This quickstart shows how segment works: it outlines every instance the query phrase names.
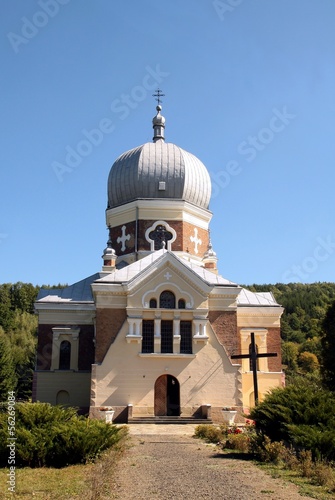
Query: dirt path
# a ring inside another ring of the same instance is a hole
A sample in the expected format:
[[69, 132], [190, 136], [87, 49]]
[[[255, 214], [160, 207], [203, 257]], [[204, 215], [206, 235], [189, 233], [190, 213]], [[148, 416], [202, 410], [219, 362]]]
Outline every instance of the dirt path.
[[131, 435], [131, 446], [119, 463], [115, 472], [115, 485], [110, 498], [124, 500], [172, 500], [214, 499], [219, 500], [300, 500], [309, 498], [298, 495], [298, 487], [270, 477], [250, 462], [224, 457], [215, 446], [206, 444], [202, 441], [193, 438], [189, 435], [154, 434], [138, 435]]

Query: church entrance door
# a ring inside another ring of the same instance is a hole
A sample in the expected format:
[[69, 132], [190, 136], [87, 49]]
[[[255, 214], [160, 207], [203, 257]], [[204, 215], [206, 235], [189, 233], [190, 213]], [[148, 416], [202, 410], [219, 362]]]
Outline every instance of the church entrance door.
[[162, 375], [157, 379], [155, 383], [154, 396], [154, 408], [155, 416], [180, 416], [180, 387], [179, 383], [177, 379], [171, 375]]

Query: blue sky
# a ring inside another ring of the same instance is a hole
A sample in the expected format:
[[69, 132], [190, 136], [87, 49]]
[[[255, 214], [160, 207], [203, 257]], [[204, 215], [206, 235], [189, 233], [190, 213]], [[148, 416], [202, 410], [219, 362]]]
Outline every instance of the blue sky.
[[227, 278], [242, 284], [258, 283], [335, 281], [334, 167], [335, 149], [335, 2], [331, 0], [192, 0], [161, 2], [150, 0], [13, 0], [3, 4], [0, 22], [1, 82], [0, 257], [0, 282], [30, 282], [34, 284], [73, 283], [101, 269], [101, 255], [107, 239], [105, 220], [107, 176], [114, 161], [122, 152], [152, 140], [151, 120], [156, 112], [152, 89], [158, 86], [164, 91], [163, 113], [166, 118], [166, 138], [199, 157], [209, 170], [213, 183], [211, 235], [214, 248], [219, 258], [219, 272]]

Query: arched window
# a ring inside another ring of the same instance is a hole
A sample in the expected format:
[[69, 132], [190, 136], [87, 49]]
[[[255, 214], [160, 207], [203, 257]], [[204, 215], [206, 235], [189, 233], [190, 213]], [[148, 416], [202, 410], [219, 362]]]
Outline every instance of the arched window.
[[60, 346], [59, 365], [59, 369], [62, 370], [68, 370], [70, 369], [71, 355], [71, 344], [69, 341], [65, 340], [61, 342]]
[[163, 291], [160, 296], [160, 308], [175, 309], [175, 295], [170, 291]]
[[178, 309], [185, 309], [186, 305], [185, 300], [183, 299], [179, 299], [178, 302]]
[[150, 299], [150, 303], [149, 304], [150, 308], [157, 308], [157, 300], [155, 298], [151, 298], [153, 299]]
[[164, 225], [158, 225], [155, 230], [150, 232], [149, 235], [149, 239], [154, 241], [154, 250], [158, 250], [163, 248], [167, 248], [167, 244], [173, 237], [172, 233], [168, 231]]

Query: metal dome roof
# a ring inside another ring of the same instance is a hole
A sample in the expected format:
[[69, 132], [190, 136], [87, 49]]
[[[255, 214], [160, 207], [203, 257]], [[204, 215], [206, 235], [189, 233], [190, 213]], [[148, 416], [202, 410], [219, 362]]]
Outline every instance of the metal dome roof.
[[157, 106], [158, 114], [153, 118], [154, 135], [154, 142], [145, 144], [124, 153], [116, 159], [111, 169], [108, 180], [108, 209], [139, 199], [175, 199], [187, 201], [202, 208], [208, 209], [211, 193], [211, 183], [209, 174], [203, 163], [195, 156], [172, 143], [165, 143], [164, 138], [165, 121], [160, 114], [161, 107]]

